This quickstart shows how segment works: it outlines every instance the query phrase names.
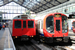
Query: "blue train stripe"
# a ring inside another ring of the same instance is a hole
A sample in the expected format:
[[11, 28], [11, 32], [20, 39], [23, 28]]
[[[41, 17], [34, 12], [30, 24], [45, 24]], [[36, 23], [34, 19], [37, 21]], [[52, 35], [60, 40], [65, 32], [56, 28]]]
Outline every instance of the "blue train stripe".
[[42, 36], [44, 36], [44, 34], [38, 33]]

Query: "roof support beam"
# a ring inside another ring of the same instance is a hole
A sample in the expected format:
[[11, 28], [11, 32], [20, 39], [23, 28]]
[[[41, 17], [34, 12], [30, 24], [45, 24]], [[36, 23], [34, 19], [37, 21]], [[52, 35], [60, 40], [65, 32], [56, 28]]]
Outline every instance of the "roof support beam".
[[[44, 10], [54, 7], [54, 6], [58, 6], [56, 5], [57, 2], [58, 4], [61, 4], [70, 0], [65, 0], [64, 2], [62, 2], [60, 0], [33, 0], [33, 1], [32, 0], [11, 0], [9, 1], [9, 0], [7, 0], [7, 3], [6, 0], [5, 0], [5, 3], [3, 3], [3, 5], [0, 5], [0, 6], [2, 6], [7, 4], [11, 2], [14, 2], [20, 5], [20, 6], [23, 6], [24, 8], [27, 8], [29, 10], [33, 11], [32, 11], [37, 13], [41, 11], [44, 11]], [[25, 5], [23, 5], [25, 1], [26, 3]], [[56, 3], [53, 3], [55, 1]], [[31, 7], [28, 7], [28, 6], [31, 6]], [[4, 1], [4, 0], [1, 1]], [[32, 4], [30, 5], [30, 4]], [[27, 5], [25, 6], [25, 5]], [[21, 1], [21, 2], [20, 2]]]
[[21, 4], [18, 4], [20, 3], [13, 1], [16, 3], [25, 8], [28, 8], [26, 9], [33, 11], [31, 9]]
[[60, 4], [62, 3], [57, 0], [54, 1], [56, 1]]

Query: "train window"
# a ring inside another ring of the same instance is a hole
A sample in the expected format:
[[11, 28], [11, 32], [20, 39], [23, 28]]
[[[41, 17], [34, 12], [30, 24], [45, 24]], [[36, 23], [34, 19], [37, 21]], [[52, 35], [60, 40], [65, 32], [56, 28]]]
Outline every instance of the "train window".
[[23, 28], [26, 28], [26, 21], [23, 21]]
[[21, 21], [15, 21], [15, 28], [21, 28]]
[[60, 31], [60, 20], [56, 20], [56, 31]]
[[50, 16], [46, 18], [46, 28], [49, 33], [54, 33], [54, 26], [53, 22], [54, 24], [53, 17], [54, 16]]
[[28, 21], [28, 28], [33, 28], [34, 26], [34, 21]]
[[62, 33], [66, 33], [68, 30], [67, 18], [66, 16], [62, 16]]

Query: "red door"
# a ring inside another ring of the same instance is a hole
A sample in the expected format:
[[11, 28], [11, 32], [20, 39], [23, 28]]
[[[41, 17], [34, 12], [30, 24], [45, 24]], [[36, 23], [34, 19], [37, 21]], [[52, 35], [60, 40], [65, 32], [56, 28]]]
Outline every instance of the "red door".
[[60, 37], [62, 36], [62, 24], [61, 17], [57, 18], [54, 18], [54, 21], [55, 25], [54, 23], [55, 29], [54, 27], [55, 35], [55, 36]]
[[23, 20], [23, 28], [22, 26], [23, 35], [26, 35], [27, 33], [27, 20]]
[[31, 36], [35, 35], [35, 24], [34, 26], [35, 22], [34, 20], [27, 20], [27, 24], [28, 22], [27, 27], [27, 33], [30, 37]]
[[12, 36], [22, 36], [22, 20], [21, 19], [15, 20], [17, 19], [13, 20], [13, 29], [12, 34], [13, 32]]

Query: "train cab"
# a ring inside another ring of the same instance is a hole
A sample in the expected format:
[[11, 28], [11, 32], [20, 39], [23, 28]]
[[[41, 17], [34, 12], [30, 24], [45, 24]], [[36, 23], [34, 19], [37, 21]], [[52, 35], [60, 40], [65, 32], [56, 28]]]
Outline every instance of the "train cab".
[[27, 15], [23, 15], [15, 17], [12, 21], [12, 29], [11, 26], [8, 28], [11, 28], [12, 37], [15, 38], [21, 38], [21, 40], [29, 40], [29, 38], [31, 38], [35, 36], [36, 34], [36, 30], [35, 32], [36, 29], [35, 24], [35, 20], [33, 19], [29, 19]]
[[67, 16], [65, 14], [59, 13], [50, 13], [48, 14], [42, 18], [40, 19], [42, 20], [38, 20], [37, 29], [39, 33], [41, 38], [40, 37], [40, 41], [43, 41], [47, 43], [51, 43], [59, 41], [64, 42], [68, 42], [70, 38], [69, 36], [68, 38], [68, 27]]

